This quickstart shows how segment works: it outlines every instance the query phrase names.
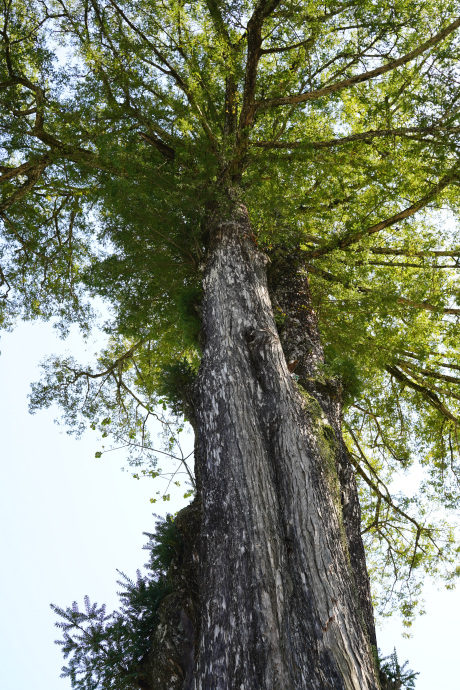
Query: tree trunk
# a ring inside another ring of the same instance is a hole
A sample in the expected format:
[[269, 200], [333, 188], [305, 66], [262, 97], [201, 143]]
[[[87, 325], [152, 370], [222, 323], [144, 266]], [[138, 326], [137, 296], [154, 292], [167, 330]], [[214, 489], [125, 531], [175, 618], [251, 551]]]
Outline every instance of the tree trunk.
[[291, 248], [284, 250], [279, 247], [271, 258], [268, 275], [269, 292], [275, 311], [280, 317], [280, 340], [286, 360], [293, 370], [300, 386], [317, 400], [334, 432], [336, 440], [336, 464], [341, 493], [342, 517], [346, 535], [350, 561], [362, 611], [371, 645], [377, 650], [377, 644], [369, 578], [367, 571], [364, 546], [361, 535], [361, 513], [357, 488], [353, 467], [349, 457], [349, 452], [343, 439], [341, 427], [342, 417], [342, 394], [340, 381], [326, 378], [324, 372], [324, 355], [316, 317], [312, 305], [307, 271], [304, 266], [302, 251]]
[[204, 279], [203, 314], [204, 353], [196, 385], [196, 432], [202, 491], [199, 646], [196, 653], [195, 690], [375, 689], [379, 688], [362, 599], [353, 574], [352, 556], [342, 513], [342, 491], [336, 462], [341, 450], [336, 430], [316, 398], [291, 378], [276, 329], [266, 282], [266, 258], [255, 249], [245, 208], [236, 204], [210, 221], [210, 245]]

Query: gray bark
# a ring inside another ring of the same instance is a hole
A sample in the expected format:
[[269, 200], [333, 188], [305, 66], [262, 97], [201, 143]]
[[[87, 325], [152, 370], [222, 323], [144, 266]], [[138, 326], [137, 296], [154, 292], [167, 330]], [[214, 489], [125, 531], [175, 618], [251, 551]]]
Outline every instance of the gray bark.
[[356, 584], [342, 511], [342, 492], [336, 464], [340, 451], [336, 430], [316, 397], [296, 384], [289, 373], [274, 321], [266, 280], [265, 259], [254, 246], [245, 208], [235, 204], [215, 215], [209, 226], [210, 245], [204, 280], [203, 317], [204, 353], [196, 385], [196, 429], [202, 491], [202, 515], [199, 584], [199, 643], [196, 651], [195, 690], [375, 689], [379, 688], [360, 594]]
[[278, 328], [281, 343], [287, 362], [291, 363], [299, 384], [318, 401], [334, 433], [336, 440], [336, 464], [341, 493], [342, 516], [347, 539], [348, 551], [362, 611], [371, 645], [377, 650], [377, 643], [369, 577], [367, 570], [364, 546], [361, 535], [361, 513], [355, 476], [348, 450], [342, 436], [342, 404], [341, 385], [339, 381], [326, 378], [324, 372], [324, 353], [319, 333], [317, 319], [312, 305], [307, 271], [304, 265], [303, 251], [290, 248], [286, 250], [277, 249], [271, 260], [268, 272], [268, 284], [271, 300], [275, 310], [281, 317]]

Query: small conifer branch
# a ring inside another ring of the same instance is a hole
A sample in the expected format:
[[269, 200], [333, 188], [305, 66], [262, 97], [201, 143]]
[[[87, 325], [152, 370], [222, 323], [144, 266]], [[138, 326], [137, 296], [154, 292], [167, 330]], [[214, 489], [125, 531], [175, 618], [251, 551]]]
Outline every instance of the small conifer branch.
[[266, 99], [256, 102], [258, 108], [266, 108], [289, 104], [300, 104], [308, 101], [317, 99], [367, 81], [387, 73], [410, 62], [428, 50], [442, 41], [460, 26], [460, 17], [416, 48], [400, 58], [391, 61], [374, 69], [316, 90], [301, 94]]

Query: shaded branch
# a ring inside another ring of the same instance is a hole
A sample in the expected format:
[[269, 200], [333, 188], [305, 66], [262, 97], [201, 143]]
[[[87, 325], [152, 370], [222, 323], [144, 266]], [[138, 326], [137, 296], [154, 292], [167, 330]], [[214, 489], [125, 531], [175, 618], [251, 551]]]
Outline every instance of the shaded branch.
[[26, 182], [18, 188], [8, 197], [0, 203], [0, 213], [2, 213], [6, 210], [13, 204], [26, 195], [35, 185], [40, 178], [43, 172], [49, 164], [51, 162], [49, 156], [44, 156], [41, 160], [35, 164], [26, 172], [27, 178]]
[[150, 144], [154, 146], [164, 157], [170, 160], [174, 160], [176, 154], [174, 149], [156, 137], [154, 137], [143, 132], [139, 132], [139, 135], [146, 141]]

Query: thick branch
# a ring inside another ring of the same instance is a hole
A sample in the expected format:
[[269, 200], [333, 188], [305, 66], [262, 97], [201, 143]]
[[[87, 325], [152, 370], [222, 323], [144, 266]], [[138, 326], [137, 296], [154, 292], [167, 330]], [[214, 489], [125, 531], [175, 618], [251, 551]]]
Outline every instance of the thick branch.
[[175, 156], [175, 152], [173, 148], [166, 144], [158, 138], [147, 134], [143, 132], [139, 132], [139, 135], [146, 141], [150, 144], [154, 146], [164, 157], [170, 160], [174, 160]]
[[50, 162], [50, 158], [48, 156], [44, 156], [41, 160], [34, 165], [27, 173], [27, 181], [16, 190], [0, 204], [0, 213], [2, 213], [10, 207], [10, 206], [23, 197], [32, 189], [40, 178], [43, 172]]
[[14, 178], [20, 175], [28, 175], [36, 166], [50, 161], [49, 156], [44, 155], [39, 158], [35, 160], [28, 161], [14, 168], [10, 168], [4, 167], [0, 168], [4, 173], [0, 177], [0, 184], [7, 180]]
[[232, 46], [231, 40], [229, 35], [228, 30], [223, 18], [218, 0], [206, 0], [206, 5], [210, 14], [215, 28], [218, 34], [224, 39], [228, 46]]
[[[247, 25], [247, 54], [245, 80], [239, 124], [240, 131], [245, 130], [252, 125], [254, 119], [255, 107], [255, 102], [254, 98], [256, 85], [257, 69], [261, 55], [262, 33], [262, 28], [264, 20], [274, 11], [281, 0], [258, 0], [253, 13]], [[247, 139], [247, 132], [243, 138]]]

